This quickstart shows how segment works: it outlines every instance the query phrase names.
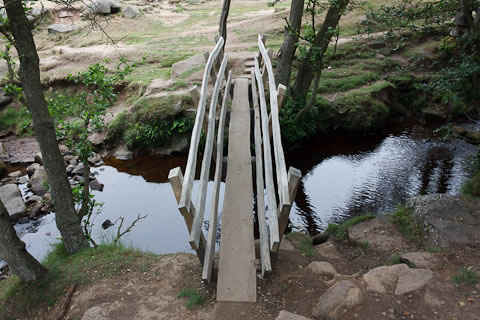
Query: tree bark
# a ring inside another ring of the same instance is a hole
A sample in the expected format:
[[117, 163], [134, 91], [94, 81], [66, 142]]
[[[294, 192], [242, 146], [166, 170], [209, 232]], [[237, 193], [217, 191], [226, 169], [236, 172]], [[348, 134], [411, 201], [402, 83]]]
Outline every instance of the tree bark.
[[[338, 23], [345, 9], [349, 2], [349, 0], [339, 0], [334, 4], [330, 5], [323, 23], [321, 27], [316, 34], [314, 43], [307, 52], [306, 56], [298, 69], [295, 83], [292, 92], [293, 98], [297, 101], [305, 102], [310, 87], [316, 71], [322, 65], [321, 60], [328, 47], [330, 40], [334, 34], [333, 30], [337, 28]], [[315, 59], [314, 54], [318, 54], [321, 56]]]
[[456, 29], [455, 36], [460, 37], [469, 32], [469, 31], [473, 25], [472, 9], [471, 0], [458, 0], [456, 13], [455, 20], [455, 25]]
[[47, 269], [28, 253], [25, 247], [25, 243], [20, 240], [17, 235], [15, 230], [12, 225], [7, 210], [0, 199], [0, 260], [3, 260], [7, 262], [12, 272], [18, 276], [22, 281], [26, 282], [39, 280], [47, 273]]
[[14, 44], [17, 50], [20, 62], [19, 76], [23, 87], [26, 103], [32, 117], [35, 135], [39, 144], [52, 193], [56, 214], [56, 224], [62, 235], [63, 242], [68, 254], [72, 254], [89, 247], [87, 240], [83, 234], [79, 220], [75, 210], [71, 187], [66, 174], [63, 158], [59, 150], [53, 121], [49, 113], [40, 80], [39, 59], [32, 34], [20, 0], [5, 1], [5, 7], [8, 17], [11, 31], [15, 40]]
[[221, 14], [219, 24], [219, 34], [224, 40], [224, 48], [226, 43], [227, 37], [227, 21], [229, 13], [230, 4], [231, 0], [224, 0]]
[[289, 25], [285, 29], [285, 38], [279, 50], [276, 74], [276, 84], [283, 84], [289, 88], [292, 63], [297, 47], [301, 25], [304, 9], [305, 0], [292, 0], [289, 16]]

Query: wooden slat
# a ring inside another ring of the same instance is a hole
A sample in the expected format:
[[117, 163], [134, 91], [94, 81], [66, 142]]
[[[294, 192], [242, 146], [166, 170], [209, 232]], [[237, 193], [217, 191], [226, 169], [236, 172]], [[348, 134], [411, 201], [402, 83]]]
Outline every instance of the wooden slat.
[[199, 193], [197, 205], [197, 213], [194, 217], [192, 228], [189, 241], [193, 249], [197, 249], [199, 245], [200, 237], [204, 216], [208, 183], [211, 163], [215, 131], [215, 127], [216, 109], [218, 102], [219, 93], [223, 84], [223, 80], [228, 59], [228, 55], [225, 55], [220, 67], [219, 77], [217, 78], [212, 95], [208, 119], [208, 129], [204, 153], [201, 170]]
[[207, 242], [205, 256], [205, 263], [203, 264], [202, 279], [208, 283], [211, 283], [211, 276], [215, 250], [217, 225], [218, 223], [218, 209], [220, 185], [222, 177], [223, 162], [222, 160], [223, 154], [224, 136], [227, 104], [230, 97], [228, 93], [230, 89], [232, 75], [231, 70], [228, 75], [227, 83], [226, 84], [224, 98], [222, 104], [219, 122], [217, 137], [216, 159], [221, 159], [216, 161], [216, 165], [214, 181], [214, 186], [212, 200], [212, 204]]
[[286, 230], [288, 223], [289, 216], [291, 211], [291, 207], [293, 206], [293, 201], [295, 199], [298, 188], [301, 181], [301, 171], [291, 166], [288, 173], [288, 180], [289, 196], [292, 201], [292, 204], [288, 205], [284, 205], [280, 210], [279, 224], [280, 242]]
[[[194, 105], [195, 109], [199, 110], [198, 109], [200, 98], [200, 93], [197, 85], [193, 85], [189, 90], [190, 95], [192, 98]], [[203, 119], [202, 129], [206, 132], [208, 127], [208, 122], [206, 118]]]
[[277, 90], [275, 86], [275, 80], [270, 58], [263, 44], [260, 34], [258, 37], [258, 42], [259, 48], [265, 62], [267, 68], [270, 96], [270, 107], [272, 115], [273, 140], [277, 178], [277, 180], [279, 191], [279, 196], [280, 206], [291, 205], [288, 190], [288, 180], [284, 153], [281, 139], [281, 135], [279, 121], [278, 99]]
[[262, 77], [258, 61], [258, 54], [256, 54], [255, 61], [255, 76], [257, 83], [260, 101], [261, 119], [262, 125], [263, 145], [265, 164], [265, 183], [267, 191], [270, 232], [270, 248], [273, 252], [277, 250], [279, 242], [278, 217], [275, 190], [273, 178], [273, 170], [271, 154], [271, 150], [268, 125], [268, 115], [266, 103], [265, 94]]
[[195, 120], [194, 126], [192, 130], [192, 137], [190, 143], [188, 158], [185, 173], [185, 178], [182, 187], [182, 192], [179, 204], [179, 209], [183, 214], [187, 214], [190, 210], [192, 190], [196, 168], [197, 157], [199, 142], [201, 134], [201, 130], [205, 113], [209, 74], [214, 61], [224, 44], [223, 38], [220, 39], [216, 46], [209, 56], [203, 76], [202, 85], [200, 93], [200, 99]]
[[262, 139], [260, 125], [260, 115], [257, 88], [255, 82], [255, 72], [253, 67], [251, 70], [252, 83], [251, 87], [255, 121], [254, 135], [255, 145], [256, 171], [257, 201], [257, 212], [259, 224], [260, 242], [261, 267], [262, 277], [268, 272], [271, 272], [272, 268], [271, 265], [269, 241], [265, 215], [264, 189], [262, 143]]
[[[278, 87], [277, 91], [278, 95], [277, 94], [278, 106], [279, 110], [282, 108], [285, 95], [286, 91], [286, 86], [282, 84], [279, 84]], [[269, 116], [269, 127], [270, 139], [272, 136], [272, 113], [270, 113]]]
[[[182, 190], [183, 179], [183, 175], [180, 166], [170, 170], [168, 178], [175, 196], [177, 203], [180, 201]], [[182, 212], [181, 213], [185, 221], [189, 233], [191, 230], [193, 219], [194, 214], [195, 216], [195, 207], [192, 205], [189, 212], [188, 210], [186, 213]], [[200, 238], [200, 242], [199, 247], [196, 252], [201, 264], [203, 265], [205, 254], [206, 241], [202, 231]]]

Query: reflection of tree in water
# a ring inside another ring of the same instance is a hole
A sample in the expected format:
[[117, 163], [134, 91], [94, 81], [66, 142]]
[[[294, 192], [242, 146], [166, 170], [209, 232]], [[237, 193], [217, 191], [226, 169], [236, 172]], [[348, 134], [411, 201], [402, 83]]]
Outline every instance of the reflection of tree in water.
[[452, 152], [445, 146], [436, 146], [428, 149], [423, 165], [422, 172], [420, 194], [433, 193], [431, 192], [444, 193], [448, 192], [448, 182], [451, 177], [453, 166], [454, 165]]
[[309, 196], [306, 194], [303, 181], [301, 181], [299, 185], [295, 200], [295, 205], [296, 203], [297, 209], [296, 214], [301, 218], [303, 222], [302, 226], [306, 228], [309, 234], [314, 234], [318, 233], [320, 225], [316, 220], [320, 218], [316, 214], [315, 207], [311, 204]]

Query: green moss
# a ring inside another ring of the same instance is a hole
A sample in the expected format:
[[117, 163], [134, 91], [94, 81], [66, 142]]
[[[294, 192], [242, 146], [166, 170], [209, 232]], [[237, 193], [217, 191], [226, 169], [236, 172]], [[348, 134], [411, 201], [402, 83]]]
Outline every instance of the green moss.
[[0, 113], [0, 131], [11, 127], [15, 127], [17, 135], [30, 135], [33, 133], [31, 116], [27, 110], [26, 107], [16, 108], [12, 106], [8, 106], [4, 111]]
[[329, 224], [325, 232], [330, 235], [334, 237], [338, 240], [346, 240], [348, 237], [348, 229], [355, 225], [368, 220], [375, 218], [375, 216], [371, 214], [367, 214], [365, 215], [356, 217], [349, 219], [345, 221], [339, 225], [335, 224]]
[[350, 90], [361, 86], [376, 80], [380, 78], [379, 74], [372, 72], [365, 71], [357, 75], [350, 74], [350, 75], [343, 77], [333, 77], [329, 73], [325, 73], [320, 82], [319, 87], [319, 92], [323, 93], [328, 92], [342, 92]]

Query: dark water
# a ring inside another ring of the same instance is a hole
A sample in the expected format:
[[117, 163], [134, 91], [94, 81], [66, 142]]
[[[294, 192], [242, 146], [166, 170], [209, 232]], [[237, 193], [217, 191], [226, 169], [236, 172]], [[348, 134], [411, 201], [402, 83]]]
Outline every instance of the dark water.
[[[397, 205], [413, 195], [436, 192], [458, 194], [462, 185], [468, 177], [468, 167], [477, 148], [460, 140], [442, 141], [433, 136], [432, 129], [416, 125], [406, 125], [401, 128], [391, 128], [387, 131], [374, 136], [358, 138], [337, 136], [316, 138], [309, 141], [300, 149], [286, 153], [288, 165], [296, 167], [302, 171], [303, 177], [291, 215], [291, 221], [297, 228], [306, 229], [312, 234], [321, 231], [330, 223], [340, 222], [348, 217], [368, 213], [392, 212]], [[127, 244], [157, 253], [169, 253], [181, 251], [189, 251], [187, 230], [182, 217], [178, 211], [175, 199], [167, 179], [169, 170], [177, 166], [185, 167], [186, 157], [182, 156], [165, 157], [157, 156], [144, 156], [129, 161], [107, 160], [105, 165], [94, 169], [98, 174], [98, 180], [105, 185], [104, 192], [94, 192], [96, 200], [104, 202], [103, 211], [95, 220], [94, 236], [97, 240], [110, 239], [116, 231], [116, 226], [105, 231], [99, 227], [106, 218], [115, 221], [120, 215], [125, 217], [125, 224], [129, 224], [139, 214], [148, 214], [147, 218], [141, 221], [125, 238]], [[25, 233], [23, 237], [31, 251], [38, 257], [43, 257], [47, 243], [54, 242], [59, 235], [54, 226], [51, 214], [40, 220], [35, 233]], [[211, 195], [207, 196], [207, 208], [206, 215], [208, 220]], [[210, 192], [214, 183], [210, 182]]]

